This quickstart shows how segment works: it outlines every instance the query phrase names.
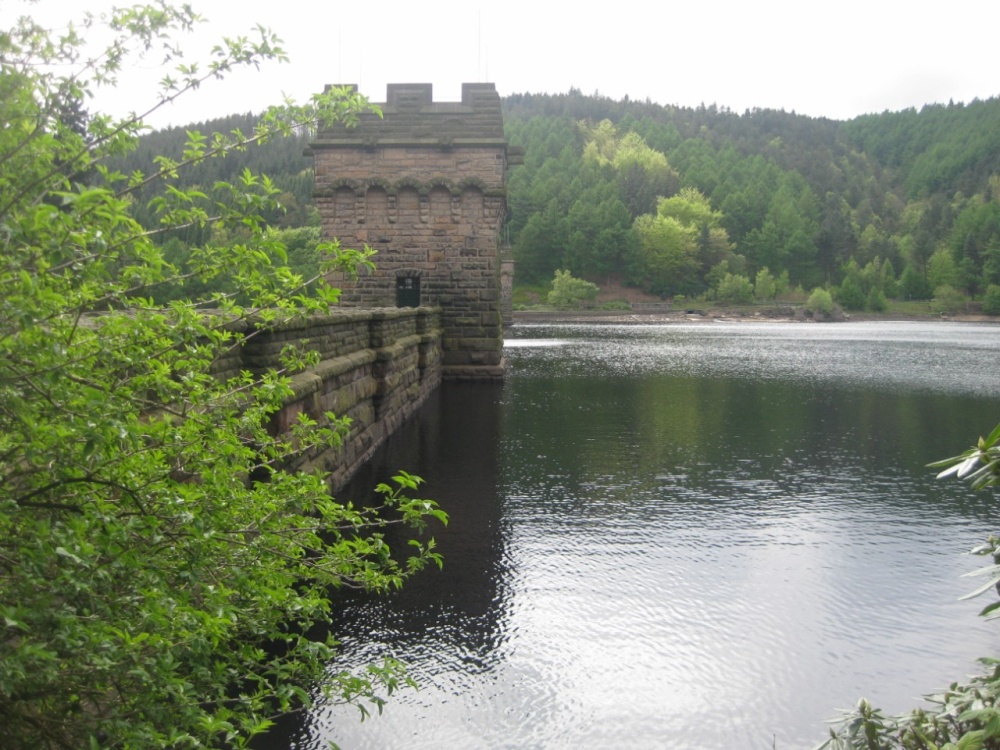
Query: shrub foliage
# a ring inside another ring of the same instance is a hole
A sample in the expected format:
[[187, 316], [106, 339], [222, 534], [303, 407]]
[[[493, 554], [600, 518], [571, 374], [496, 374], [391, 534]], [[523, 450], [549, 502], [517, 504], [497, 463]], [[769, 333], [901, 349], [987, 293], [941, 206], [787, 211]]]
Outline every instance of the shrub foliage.
[[[338, 503], [328, 495], [324, 476], [285, 472], [286, 460], [301, 451], [337, 444], [348, 422], [328, 414], [320, 423], [303, 418], [284, 439], [271, 433], [269, 420], [290, 392], [289, 375], [315, 360], [310, 353], [287, 350], [282, 371], [217, 378], [217, 359], [243, 342], [233, 322], [254, 321], [258, 330], [330, 305], [337, 292], [288, 268], [282, 243], [264, 229], [260, 215], [276, 206], [268, 178], [244, 172], [237, 183], [181, 191], [173, 183], [185, 168], [294, 130], [339, 119], [350, 121], [367, 103], [353, 93], [334, 89], [302, 106], [289, 103], [264, 113], [254, 133], [189, 134], [185, 153], [158, 158], [155, 172], [124, 175], [109, 170], [107, 160], [134, 147], [143, 120], [85, 113], [94, 86], [110, 85], [131, 52], [156, 52], [178, 66], [162, 83], [153, 108], [235, 67], [283, 57], [278, 40], [262, 29], [257, 40], [228, 39], [203, 67], [181, 63], [174, 37], [197, 22], [189, 8], [162, 4], [117, 10], [103, 20], [112, 39], [102, 51], [86, 50], [73, 28], [57, 38], [25, 17], [0, 37], [0, 364], [0, 721], [4, 748], [159, 748], [240, 747], [276, 714], [307, 703], [319, 694], [376, 707], [402, 676], [392, 660], [353, 673], [327, 668], [336, 644], [303, 635], [328, 616], [327, 588], [336, 585], [386, 590], [437, 557], [432, 542], [414, 542], [406, 556], [390, 550], [380, 528], [399, 521], [421, 528], [430, 517], [445, 518], [432, 502], [409, 498], [419, 480], [403, 472], [379, 490], [378, 508], [360, 509]], [[165, 260], [155, 241], [161, 230], [146, 230], [131, 217], [136, 190], [157, 182], [164, 188], [152, 206], [163, 230], [190, 225], [223, 227], [237, 241], [193, 249], [182, 273]], [[208, 279], [228, 272], [232, 291], [156, 305], [149, 290], [182, 282], [184, 273]], [[368, 264], [367, 255], [326, 242], [324, 266]]]

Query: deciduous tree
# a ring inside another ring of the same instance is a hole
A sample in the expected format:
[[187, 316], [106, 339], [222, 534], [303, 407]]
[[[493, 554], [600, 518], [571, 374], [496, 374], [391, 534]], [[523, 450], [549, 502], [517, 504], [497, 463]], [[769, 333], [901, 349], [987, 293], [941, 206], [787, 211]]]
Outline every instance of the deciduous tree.
[[557, 270], [554, 275], [552, 289], [548, 295], [548, 300], [551, 305], [561, 308], [568, 308], [577, 306], [582, 302], [595, 300], [599, 291], [598, 286], [585, 280], [573, 277], [568, 270]]
[[754, 283], [754, 294], [757, 300], [761, 302], [773, 302], [777, 294], [777, 283], [767, 267], [763, 267], [757, 272]]
[[[198, 21], [189, 8], [160, 4], [118, 10], [103, 20], [112, 39], [103, 50], [87, 49], [73, 28], [58, 38], [25, 18], [0, 37], [0, 396], [0, 744], [14, 750], [73, 748], [241, 747], [276, 715], [325, 693], [339, 700], [379, 702], [401, 679], [393, 661], [356, 673], [329, 666], [335, 643], [307, 638], [308, 627], [327, 618], [330, 585], [390, 589], [435, 557], [431, 542], [415, 543], [408, 557], [390, 549], [378, 528], [396, 519], [418, 526], [441, 513], [431, 501], [406, 499], [418, 481], [406, 473], [379, 489], [387, 515], [336, 503], [320, 475], [291, 473], [283, 468], [296, 453], [338, 443], [347, 424], [342, 418], [301, 419], [287, 439], [270, 432], [270, 418], [290, 393], [289, 374], [315, 361], [313, 354], [287, 350], [282, 371], [219, 378], [218, 359], [243, 342], [239, 331], [265, 328], [329, 306], [337, 292], [286, 267], [284, 244], [263, 230], [262, 215], [274, 205], [276, 191], [267, 178], [246, 171], [236, 184], [221, 183], [205, 191], [177, 189], [174, 177], [190, 165], [305, 126], [352, 119], [367, 103], [342, 89], [267, 111], [253, 133], [189, 134], [184, 154], [158, 158], [154, 172], [122, 175], [107, 168], [108, 158], [134, 148], [143, 118], [83, 114], [95, 86], [110, 85], [132, 51], [163, 55], [178, 67], [164, 79], [153, 108], [237, 67], [285, 56], [271, 33], [225, 41], [202, 68], [179, 61], [177, 36]], [[148, 291], [183, 279], [131, 213], [135, 192], [154, 181], [166, 186], [153, 208], [163, 229], [215, 224], [240, 241], [194, 248], [186, 272], [207, 280], [226, 269], [233, 291], [155, 304]], [[368, 263], [366, 255], [325, 242], [323, 266]]]
[[636, 219], [635, 227], [639, 240], [639, 266], [636, 270], [636, 281], [642, 283], [653, 292], [660, 294], [688, 293], [697, 287], [699, 266], [697, 254], [697, 229], [692, 226], [686, 226], [673, 217], [642, 215]]

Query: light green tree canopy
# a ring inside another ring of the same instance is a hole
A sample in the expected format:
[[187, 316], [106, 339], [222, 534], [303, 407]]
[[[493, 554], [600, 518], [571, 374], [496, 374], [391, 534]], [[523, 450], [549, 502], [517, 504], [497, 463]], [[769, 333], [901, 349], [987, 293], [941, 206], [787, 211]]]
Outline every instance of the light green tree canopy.
[[557, 270], [554, 275], [552, 289], [548, 295], [549, 304], [561, 308], [568, 308], [577, 306], [582, 302], [596, 300], [599, 290], [598, 286], [585, 280], [573, 277], [568, 270]]
[[722, 213], [713, 209], [708, 198], [695, 188], [685, 186], [677, 195], [667, 198], [660, 198], [657, 207], [658, 216], [674, 218], [684, 226], [701, 228], [706, 225], [710, 228], [719, 228], [722, 220]]
[[927, 262], [927, 277], [932, 288], [936, 289], [941, 286], [957, 287], [959, 282], [958, 268], [950, 249], [942, 247], [933, 252]]
[[716, 296], [720, 301], [739, 304], [752, 302], [754, 295], [754, 286], [746, 276], [730, 273], [726, 273], [719, 282], [716, 288]]
[[618, 137], [617, 130], [610, 120], [605, 119], [599, 122], [595, 127], [584, 121], [579, 122], [578, 127], [585, 141], [584, 152], [584, 159], [603, 164], [609, 164], [613, 163], [618, 147]]
[[642, 215], [635, 220], [635, 227], [639, 240], [639, 255], [645, 283], [652, 291], [662, 294], [687, 293], [696, 282], [700, 266], [697, 255], [697, 231], [695, 227], [685, 225], [673, 217]]
[[754, 283], [754, 294], [757, 300], [763, 302], [770, 302], [774, 300], [777, 294], [777, 283], [774, 277], [766, 266], [757, 271]]
[[615, 125], [608, 120], [603, 120], [594, 127], [584, 121], [577, 124], [585, 143], [583, 153], [584, 160], [613, 167], [620, 176], [624, 176], [634, 169], [640, 172], [655, 186], [664, 187], [680, 179], [676, 172], [671, 168], [665, 154], [650, 147], [641, 135], [633, 131], [628, 131], [621, 135]]
[[683, 188], [676, 196], [658, 199], [657, 214], [637, 216], [635, 227], [640, 243], [639, 257], [647, 287], [661, 293], [688, 293], [697, 290], [699, 273], [705, 266], [728, 261], [732, 248], [725, 229], [721, 226], [722, 214], [713, 209], [708, 198], [694, 188]]
[[644, 171], [654, 173], [671, 171], [666, 156], [662, 153], [649, 147], [641, 136], [634, 132], [629, 132], [622, 136], [612, 159], [612, 163], [617, 170], [624, 171], [634, 165], [641, 167]]
[[[255, 133], [189, 134], [185, 153], [158, 158], [155, 173], [116, 174], [107, 167], [107, 158], [134, 148], [143, 120], [86, 112], [93, 87], [111, 84], [132, 52], [155, 49], [176, 67], [153, 94], [152, 109], [234, 68], [285, 56], [276, 37], [261, 29], [255, 42], [239, 37], [222, 44], [203, 67], [181, 62], [177, 36], [197, 21], [189, 8], [159, 4], [118, 10], [103, 20], [111, 39], [102, 54], [84, 55], [73, 30], [58, 39], [26, 18], [0, 36], [0, 382], [0, 720], [4, 748], [39, 750], [75, 747], [165, 748], [242, 747], [276, 715], [324, 693], [338, 700], [379, 702], [401, 679], [392, 660], [360, 674], [326, 670], [335, 643], [303, 635], [328, 616], [327, 587], [393, 588], [436, 556], [431, 542], [416, 542], [405, 555], [390, 549], [379, 528], [397, 520], [421, 528], [429, 517], [445, 518], [432, 502], [406, 498], [418, 481], [404, 472], [380, 491], [384, 514], [339, 504], [329, 496], [323, 476], [284, 471], [293, 455], [338, 443], [348, 423], [334, 416], [300, 420], [284, 438], [269, 431], [270, 418], [290, 393], [289, 374], [316, 361], [314, 354], [287, 350], [282, 371], [218, 378], [216, 360], [250, 333], [327, 307], [338, 295], [321, 281], [325, 268], [370, 263], [365, 254], [322, 243], [325, 260], [317, 278], [308, 279], [287, 268], [281, 236], [263, 231], [261, 213], [274, 207], [275, 190], [267, 178], [245, 172], [236, 184], [221, 183], [203, 191], [176, 189], [173, 178], [190, 165], [293, 130], [356, 117], [367, 103], [351, 91], [332, 90], [301, 106], [288, 103], [265, 112]], [[154, 241], [159, 231], [144, 229], [130, 214], [137, 188], [154, 182], [165, 186], [154, 207], [163, 228], [215, 224], [239, 236], [241, 241], [195, 249], [188, 272], [207, 279], [226, 268], [234, 292], [155, 305], [146, 292], [179, 278]]]

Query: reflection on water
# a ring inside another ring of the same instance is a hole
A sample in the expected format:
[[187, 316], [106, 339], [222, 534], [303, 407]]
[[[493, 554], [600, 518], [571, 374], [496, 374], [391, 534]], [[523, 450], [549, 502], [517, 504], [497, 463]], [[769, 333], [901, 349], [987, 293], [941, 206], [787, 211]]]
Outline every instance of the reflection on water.
[[428, 572], [389, 598], [343, 597], [336, 600], [344, 664], [357, 664], [389, 652], [408, 663], [422, 690], [393, 696], [383, 716], [360, 724], [351, 708], [320, 706], [308, 717], [285, 723], [267, 740], [273, 748], [319, 748], [332, 739], [348, 750], [363, 748], [801, 748], [821, 738], [824, 719], [864, 695], [891, 711], [974, 670], [976, 656], [997, 652], [997, 630], [974, 616], [984, 602], [959, 602], [975, 560], [961, 554], [991, 531], [996, 515], [991, 496], [972, 494], [956, 483], [935, 482], [925, 463], [959, 451], [1000, 419], [1000, 328], [944, 324], [676, 325], [661, 326], [529, 326], [514, 328], [507, 354], [511, 369], [505, 385], [447, 385], [342, 497], [357, 496], [396, 467], [419, 473], [453, 520], [437, 535], [446, 562], [444, 572]]

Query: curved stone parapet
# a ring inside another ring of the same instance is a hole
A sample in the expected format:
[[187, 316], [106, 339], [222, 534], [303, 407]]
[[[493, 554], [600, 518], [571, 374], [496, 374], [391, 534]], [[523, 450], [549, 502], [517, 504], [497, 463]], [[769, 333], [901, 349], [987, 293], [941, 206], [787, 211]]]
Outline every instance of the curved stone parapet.
[[[285, 323], [250, 335], [243, 346], [220, 361], [219, 377], [229, 377], [247, 371], [258, 375], [280, 367], [280, 352], [290, 345], [320, 353], [320, 363], [290, 377], [293, 393], [271, 420], [275, 434], [285, 433], [303, 413], [323, 425], [328, 412], [351, 419], [349, 430], [341, 446], [303, 455], [291, 468], [318, 471], [329, 474], [331, 489], [338, 490], [369, 457], [440, 385], [443, 372], [441, 310], [423, 307], [356, 310], [339, 310]], [[251, 333], [254, 323], [249, 322], [245, 333]]]

